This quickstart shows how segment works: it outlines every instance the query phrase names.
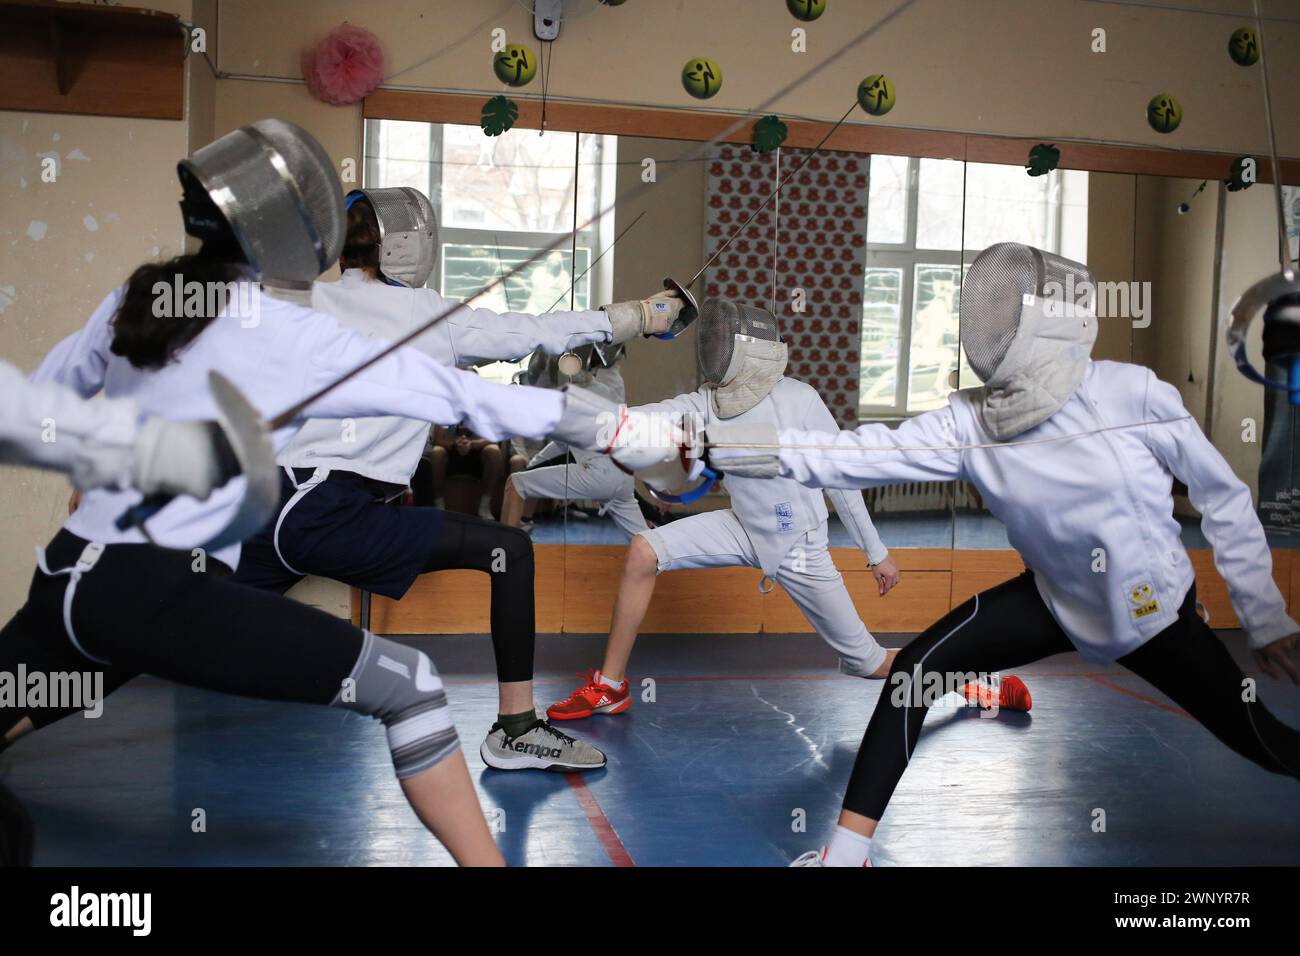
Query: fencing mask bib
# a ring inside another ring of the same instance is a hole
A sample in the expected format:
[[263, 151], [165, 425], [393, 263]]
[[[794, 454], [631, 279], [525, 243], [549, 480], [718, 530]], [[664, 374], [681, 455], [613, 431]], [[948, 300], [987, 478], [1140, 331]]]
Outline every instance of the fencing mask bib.
[[381, 276], [391, 284], [414, 288], [424, 287], [435, 266], [438, 249], [438, 227], [433, 206], [425, 195], [411, 186], [354, 190], [347, 194], [346, 205], [350, 208], [355, 201], [367, 200], [375, 213], [380, 234], [379, 265]]
[[777, 320], [773, 314], [763, 309], [738, 304], [726, 299], [707, 299], [701, 308], [697, 326], [696, 346], [698, 367], [703, 383], [710, 386], [716, 413], [722, 418], [732, 418], [752, 408], [765, 397], [785, 373], [788, 357], [787, 347], [780, 338]]
[[236, 242], [263, 284], [301, 287], [311, 283], [338, 259], [344, 242], [346, 225], [342, 191], [338, 175], [327, 153], [311, 135], [295, 124], [268, 118], [226, 134], [178, 163], [178, 175], [185, 193], [181, 203], [186, 232], [208, 243]]
[[1067, 402], [1083, 380], [1097, 333], [1095, 306], [1096, 286], [1086, 266], [1043, 251], [1017, 243], [999, 243], [984, 250], [974, 260], [961, 287], [959, 316], [961, 341], [971, 367], [984, 383], [978, 407], [983, 426], [997, 440], [1008, 440], [1044, 422]]

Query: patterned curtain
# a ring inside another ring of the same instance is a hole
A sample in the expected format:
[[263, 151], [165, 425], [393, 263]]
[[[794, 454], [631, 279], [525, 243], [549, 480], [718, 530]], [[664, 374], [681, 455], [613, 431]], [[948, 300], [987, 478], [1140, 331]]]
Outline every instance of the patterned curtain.
[[[865, 254], [869, 155], [823, 151], [808, 160], [775, 200], [738, 236], [706, 273], [705, 296], [720, 296], [775, 311], [790, 352], [789, 375], [815, 386], [841, 425], [857, 424], [863, 272]], [[744, 146], [725, 146], [709, 161], [706, 179], [706, 258], [714, 253], [774, 190], [778, 182], [807, 159], [807, 151], [785, 149], [761, 155]]]

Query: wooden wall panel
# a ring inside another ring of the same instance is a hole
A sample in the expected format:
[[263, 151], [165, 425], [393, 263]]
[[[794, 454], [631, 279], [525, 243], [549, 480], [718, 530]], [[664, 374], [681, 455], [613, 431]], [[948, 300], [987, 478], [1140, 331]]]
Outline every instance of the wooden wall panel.
[[[942, 571], [904, 571], [899, 585], [883, 598], [879, 596], [874, 577], [867, 571], [844, 572], [845, 583], [861, 618], [872, 632], [910, 632], [919, 631], [947, 612], [951, 572]], [[807, 633], [814, 630], [787, 594], [778, 586], [773, 592], [762, 597], [763, 631], [771, 633]]]
[[[372, 600], [371, 629], [380, 634], [436, 634], [485, 633], [489, 630], [490, 610], [490, 582], [487, 574], [469, 570], [452, 570], [420, 575], [402, 600], [396, 601], [377, 595]], [[536, 575], [535, 579], [536, 627], [539, 632], [559, 632], [563, 621], [563, 567], [560, 562], [562, 545], [540, 545], [535, 548]], [[359, 592], [353, 589], [352, 618], [354, 623], [359, 622]]]
[[[890, 554], [902, 571], [915, 570], [948, 570], [952, 569], [953, 551], [947, 548], [900, 548], [891, 550]], [[844, 573], [866, 569], [866, 557], [859, 549], [847, 547], [832, 547], [830, 551], [835, 564]]]
[[[1226, 583], [1215, 569], [1212, 552], [1206, 548], [1189, 551], [1196, 578], [1197, 598], [1205, 606], [1212, 627], [1231, 629], [1241, 626], [1232, 608]], [[1293, 590], [1291, 550], [1273, 549], [1273, 577], [1283, 595], [1288, 598], [1288, 607], [1295, 607]]]
[[68, 3], [45, 5], [0, 2], [0, 109], [176, 120], [184, 119], [184, 42], [177, 15], [144, 9]]
[[[903, 572], [903, 581], [883, 599], [856, 548], [831, 549], [861, 618], [873, 632], [916, 632], [976, 594], [1024, 571], [1019, 555], [1009, 550], [899, 549], [893, 553]], [[643, 628], [646, 633], [807, 633], [813, 630], [782, 588], [764, 596], [757, 591], [761, 573], [751, 567], [669, 572], [660, 576]], [[606, 633], [627, 552], [623, 546], [580, 546], [538, 545], [536, 593], [538, 632]], [[488, 629], [489, 583], [486, 574], [450, 570], [422, 576], [400, 603], [376, 597], [372, 609], [372, 628], [379, 633], [483, 633]], [[1209, 550], [1190, 551], [1199, 594], [1216, 628], [1239, 627]], [[1300, 564], [1289, 550], [1273, 550], [1274, 576], [1295, 617], [1300, 610]], [[353, 621], [357, 621], [357, 593], [353, 594]]]

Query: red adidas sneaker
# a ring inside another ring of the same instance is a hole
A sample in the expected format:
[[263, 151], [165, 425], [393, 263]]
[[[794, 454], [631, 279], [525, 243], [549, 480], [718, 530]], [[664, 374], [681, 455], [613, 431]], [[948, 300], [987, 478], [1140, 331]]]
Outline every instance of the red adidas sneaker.
[[625, 678], [617, 689], [609, 687], [601, 682], [599, 671], [586, 673], [588, 682], [579, 688], [568, 697], [550, 706], [546, 711], [550, 720], [568, 720], [584, 718], [599, 714], [610, 715], [621, 713], [630, 708], [631, 700], [629, 683]]
[[[1029, 690], [1023, 681], [1015, 675], [1001, 678], [997, 706], [1001, 709], [1027, 712], [1031, 710], [1032, 700]], [[988, 686], [980, 682], [969, 682], [965, 685], [964, 692], [968, 702], [977, 704], [984, 709], [990, 709], [992, 705], [992, 691]]]

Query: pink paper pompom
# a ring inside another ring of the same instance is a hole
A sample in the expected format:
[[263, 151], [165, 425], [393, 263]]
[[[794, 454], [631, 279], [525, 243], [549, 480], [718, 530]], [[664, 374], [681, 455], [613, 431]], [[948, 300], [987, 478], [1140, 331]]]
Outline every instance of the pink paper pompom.
[[366, 29], [349, 24], [342, 24], [303, 55], [303, 74], [309, 89], [320, 100], [335, 105], [346, 105], [357, 102], [375, 89], [382, 81], [384, 73], [384, 57], [377, 37]]

